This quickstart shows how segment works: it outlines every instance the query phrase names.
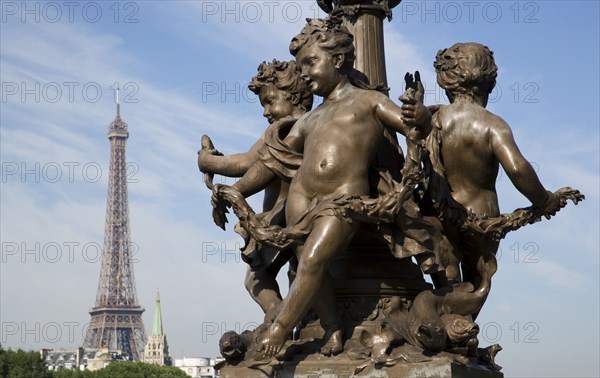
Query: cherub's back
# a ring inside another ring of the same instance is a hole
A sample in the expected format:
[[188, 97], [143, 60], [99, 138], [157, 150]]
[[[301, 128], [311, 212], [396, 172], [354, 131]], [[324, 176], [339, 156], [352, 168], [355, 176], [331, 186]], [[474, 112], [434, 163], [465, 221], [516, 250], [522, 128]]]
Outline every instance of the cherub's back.
[[[495, 191], [495, 183], [498, 172], [499, 164], [492, 151], [490, 135], [498, 118], [477, 103], [454, 103], [448, 106], [442, 107], [434, 117], [434, 123], [441, 128], [441, 155], [447, 179], [453, 192], [453, 197], [459, 202], [477, 212], [494, 213], [497, 205], [497, 199]], [[490, 208], [490, 200], [496, 205]]]

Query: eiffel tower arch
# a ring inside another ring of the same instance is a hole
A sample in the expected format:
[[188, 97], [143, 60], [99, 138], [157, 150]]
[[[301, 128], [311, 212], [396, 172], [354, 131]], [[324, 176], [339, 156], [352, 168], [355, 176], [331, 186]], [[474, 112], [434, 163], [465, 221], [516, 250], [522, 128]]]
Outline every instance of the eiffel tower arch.
[[84, 348], [107, 348], [111, 350], [120, 350], [136, 361], [142, 360], [146, 338], [146, 334], [142, 319], [143, 308], [138, 304], [133, 266], [131, 258], [133, 253], [130, 237], [127, 186], [126, 154], [125, 147], [128, 136], [127, 124], [121, 118], [117, 91], [117, 115], [109, 127], [108, 138], [110, 142], [110, 162], [104, 243], [103, 257], [95, 305], [89, 312], [91, 316], [84, 343]]

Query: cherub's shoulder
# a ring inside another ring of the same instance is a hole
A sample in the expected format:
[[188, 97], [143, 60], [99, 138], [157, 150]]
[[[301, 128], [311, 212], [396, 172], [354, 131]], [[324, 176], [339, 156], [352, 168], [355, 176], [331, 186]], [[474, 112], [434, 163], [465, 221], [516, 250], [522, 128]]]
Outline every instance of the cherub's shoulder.
[[501, 117], [497, 115], [486, 109], [484, 109], [485, 113], [485, 122], [488, 126], [491, 131], [499, 131], [503, 132], [507, 131], [510, 132], [510, 127], [506, 121]]
[[441, 118], [464, 119], [469, 119], [478, 123], [482, 123], [488, 127], [493, 129], [498, 128], [503, 128], [508, 127], [508, 124], [499, 116], [486, 109], [486, 108], [478, 104], [470, 103], [463, 104], [454, 103], [449, 105], [441, 106], [436, 114]]
[[481, 118], [480, 126], [485, 130], [486, 134], [490, 141], [494, 142], [494, 141], [502, 143], [513, 138], [512, 130], [508, 124], [504, 119], [497, 115], [491, 112], [484, 108], [484, 117]]
[[375, 90], [359, 89], [363, 95], [364, 96], [371, 99], [376, 100], [390, 100], [389, 97], [380, 92]]
[[373, 90], [358, 89], [358, 94], [357, 98], [361, 100], [359, 101], [364, 104], [368, 104], [374, 106], [391, 103], [393, 101], [389, 97], [380, 92]]

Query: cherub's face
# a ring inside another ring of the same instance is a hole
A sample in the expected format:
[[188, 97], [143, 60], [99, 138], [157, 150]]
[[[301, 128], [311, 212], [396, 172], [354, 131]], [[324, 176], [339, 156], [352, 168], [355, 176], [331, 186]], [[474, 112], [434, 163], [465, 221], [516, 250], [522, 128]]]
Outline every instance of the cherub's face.
[[339, 55], [333, 56], [323, 49], [316, 43], [302, 47], [296, 56], [296, 61], [301, 73], [301, 77], [305, 82], [311, 92], [322, 97], [329, 95], [340, 81], [342, 77], [339, 71], [343, 58]]
[[260, 89], [259, 96], [260, 102], [264, 109], [263, 116], [267, 118], [270, 124], [284, 117], [292, 115], [294, 111], [294, 107], [291, 101], [287, 99], [288, 93], [277, 88], [272, 84], [265, 86]]

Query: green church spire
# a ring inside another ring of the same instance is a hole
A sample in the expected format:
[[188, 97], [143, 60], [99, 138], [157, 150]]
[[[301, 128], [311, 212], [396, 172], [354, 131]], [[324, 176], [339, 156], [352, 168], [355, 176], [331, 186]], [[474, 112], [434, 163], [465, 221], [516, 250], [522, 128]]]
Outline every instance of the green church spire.
[[152, 333], [152, 336], [162, 336], [163, 334], [162, 314], [161, 313], [160, 298], [159, 293], [157, 288], [156, 307], [154, 317]]

